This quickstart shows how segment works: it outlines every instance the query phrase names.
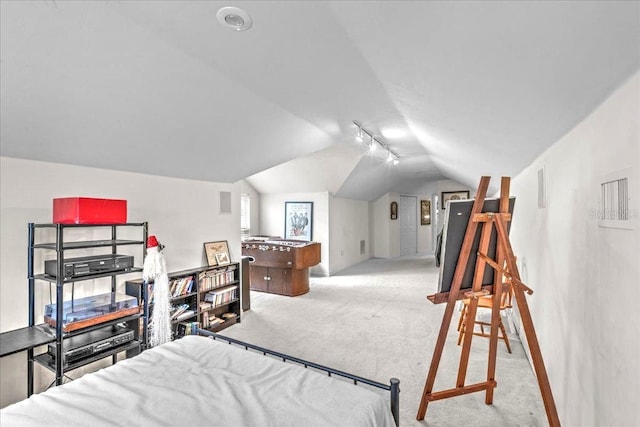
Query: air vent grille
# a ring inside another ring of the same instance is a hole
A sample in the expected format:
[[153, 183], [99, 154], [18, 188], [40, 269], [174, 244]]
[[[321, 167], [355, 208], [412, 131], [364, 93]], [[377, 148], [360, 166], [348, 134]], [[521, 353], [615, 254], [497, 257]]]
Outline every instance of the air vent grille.
[[629, 207], [628, 203], [629, 199], [628, 184], [628, 178], [623, 178], [603, 183], [601, 185], [602, 214], [606, 220], [623, 221], [629, 220]]
[[634, 178], [635, 174], [633, 168], [628, 168], [609, 174], [601, 178], [599, 192], [599, 204], [598, 208], [593, 210], [597, 218], [599, 226], [605, 228], [612, 228], [632, 230], [637, 226], [638, 220], [638, 215], [637, 202], [632, 199], [634, 185]]

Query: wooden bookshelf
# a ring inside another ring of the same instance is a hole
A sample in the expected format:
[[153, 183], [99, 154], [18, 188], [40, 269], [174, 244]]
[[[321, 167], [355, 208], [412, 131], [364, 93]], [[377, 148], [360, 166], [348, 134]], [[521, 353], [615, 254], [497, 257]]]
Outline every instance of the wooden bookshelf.
[[[173, 318], [172, 319], [174, 338], [179, 338], [185, 335], [189, 335], [196, 327], [200, 327], [217, 332], [240, 321], [241, 305], [241, 276], [239, 263], [232, 263], [222, 266], [205, 266], [168, 273]], [[127, 292], [142, 292], [143, 283], [142, 278], [126, 282]], [[153, 306], [153, 284], [148, 284], [149, 300], [149, 313], [152, 314]]]
[[241, 295], [241, 284], [240, 263], [231, 263], [231, 264], [209, 268], [198, 275], [198, 286], [199, 292], [198, 303], [199, 321], [202, 327], [215, 332], [219, 331], [240, 321], [241, 305], [240, 301]]

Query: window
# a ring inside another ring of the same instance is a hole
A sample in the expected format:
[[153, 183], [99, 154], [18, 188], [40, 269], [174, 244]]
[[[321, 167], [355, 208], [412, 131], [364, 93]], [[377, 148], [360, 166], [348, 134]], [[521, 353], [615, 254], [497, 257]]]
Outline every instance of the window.
[[250, 235], [250, 194], [241, 194], [241, 240], [246, 240]]

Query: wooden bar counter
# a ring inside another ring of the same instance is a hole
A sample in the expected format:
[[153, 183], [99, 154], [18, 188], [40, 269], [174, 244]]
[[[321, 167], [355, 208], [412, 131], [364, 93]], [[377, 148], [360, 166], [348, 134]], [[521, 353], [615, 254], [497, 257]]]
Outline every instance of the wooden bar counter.
[[242, 255], [251, 257], [255, 260], [250, 263], [250, 290], [273, 293], [289, 296], [303, 295], [309, 291], [309, 268], [321, 262], [320, 243], [314, 242], [304, 242], [293, 240], [248, 240], [242, 243]]

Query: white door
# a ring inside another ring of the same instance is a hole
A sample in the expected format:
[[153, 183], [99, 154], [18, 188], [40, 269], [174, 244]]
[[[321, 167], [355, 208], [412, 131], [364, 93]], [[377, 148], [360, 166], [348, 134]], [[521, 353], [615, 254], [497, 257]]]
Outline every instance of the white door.
[[432, 221], [431, 228], [432, 226], [432, 247], [435, 254], [437, 247], [437, 236], [439, 232], [439, 208], [438, 204], [439, 202], [439, 197], [437, 193], [432, 195], [431, 217]]
[[399, 210], [398, 214], [400, 223], [400, 255], [412, 255], [417, 253], [417, 223], [418, 219], [417, 210], [417, 197], [413, 196], [400, 196]]

